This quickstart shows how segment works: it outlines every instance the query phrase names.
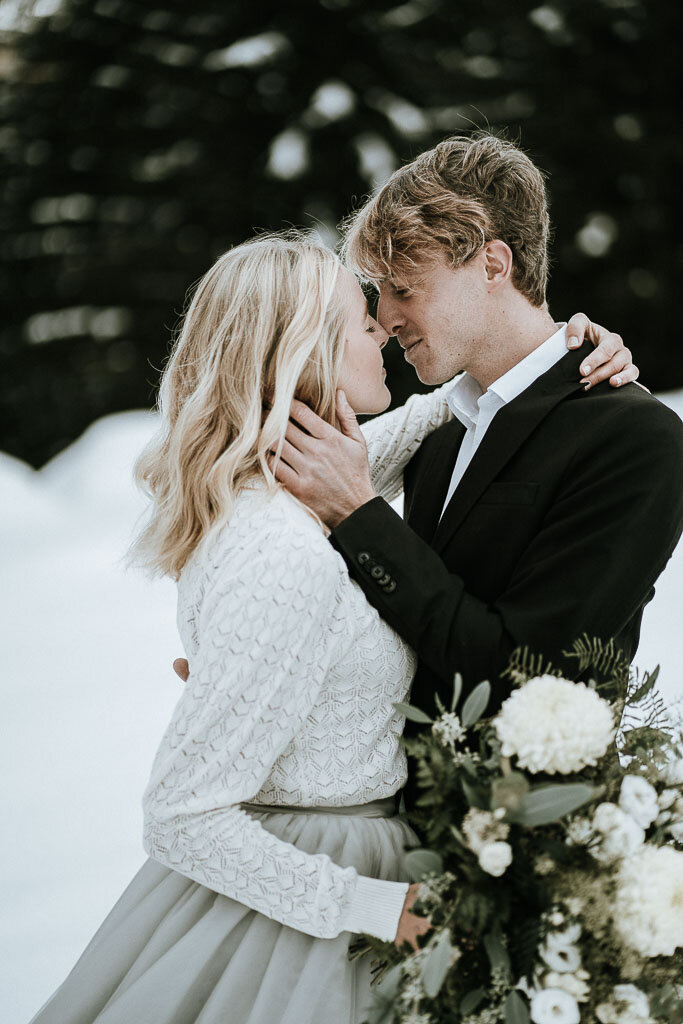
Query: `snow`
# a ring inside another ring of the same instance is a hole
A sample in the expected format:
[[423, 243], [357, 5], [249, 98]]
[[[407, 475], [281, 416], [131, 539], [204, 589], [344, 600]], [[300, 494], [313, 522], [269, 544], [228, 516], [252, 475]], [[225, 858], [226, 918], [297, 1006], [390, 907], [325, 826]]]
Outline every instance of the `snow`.
[[[4, 911], [0, 932], [0, 950], [3, 966], [0, 996], [5, 1024], [24, 1024], [64, 978], [110, 909], [145, 859], [141, 844], [141, 798], [153, 757], [182, 685], [172, 672], [172, 659], [183, 653], [175, 626], [175, 587], [170, 581], [150, 581], [123, 566], [121, 559], [145, 502], [132, 485], [131, 470], [135, 457], [157, 426], [153, 413], [131, 411], [95, 422], [77, 442], [38, 472], [0, 453], [0, 549], [3, 553], [2, 620], [5, 632], [1, 650], [4, 733], [0, 766], [5, 784], [4, 839], [0, 854], [1, 899]], [[656, 597], [646, 611], [637, 663], [647, 669], [661, 661], [661, 690], [668, 702], [681, 699], [683, 689], [677, 669], [683, 661], [683, 548], [681, 544], [658, 584]], [[660, 396], [683, 417], [683, 391]]]

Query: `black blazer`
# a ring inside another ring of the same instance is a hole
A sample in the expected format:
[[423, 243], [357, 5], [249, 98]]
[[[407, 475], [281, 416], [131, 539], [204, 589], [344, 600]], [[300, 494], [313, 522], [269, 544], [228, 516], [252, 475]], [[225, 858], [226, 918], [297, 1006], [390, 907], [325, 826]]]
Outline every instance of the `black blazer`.
[[440, 514], [464, 431], [458, 420], [448, 423], [426, 438], [404, 473], [406, 522], [380, 497], [360, 507], [333, 531], [330, 539], [378, 612], [416, 651], [420, 660], [410, 699], [431, 714], [436, 691], [449, 707], [455, 671], [463, 674], [465, 694], [484, 678], [492, 683], [491, 711], [509, 694], [510, 684], [499, 678], [514, 648], [527, 644], [571, 676], [575, 664], [562, 655], [580, 635], [613, 638], [630, 661], [637, 650], [643, 607], [653, 597], [655, 581], [671, 556], [683, 529], [683, 424], [674, 412], [633, 383], [617, 390], [605, 383], [585, 392], [579, 381], [579, 364], [593, 348], [588, 344], [564, 357], [496, 415], [439, 523]]

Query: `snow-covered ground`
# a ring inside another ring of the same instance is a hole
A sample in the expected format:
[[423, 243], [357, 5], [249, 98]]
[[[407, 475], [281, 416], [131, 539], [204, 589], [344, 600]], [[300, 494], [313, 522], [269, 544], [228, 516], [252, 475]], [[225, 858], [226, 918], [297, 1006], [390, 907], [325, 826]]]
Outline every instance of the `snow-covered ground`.
[[[141, 843], [141, 798], [155, 749], [181, 689], [170, 663], [182, 652], [175, 628], [175, 587], [169, 582], [149, 582], [133, 571], [124, 571], [120, 561], [143, 503], [131, 483], [131, 465], [157, 423], [150, 412], [129, 412], [96, 422], [78, 441], [39, 472], [0, 454], [0, 546], [4, 581], [0, 599], [3, 730], [0, 767], [4, 785], [3, 842], [0, 848], [0, 901], [3, 911], [0, 927], [0, 1002], [3, 1024], [25, 1024], [63, 978], [145, 858]], [[662, 663], [661, 688], [666, 700], [680, 700], [683, 690], [679, 667], [683, 662], [683, 543], [658, 583], [656, 598], [646, 611], [638, 664], [647, 668]], [[682, 391], [660, 396], [683, 416]]]

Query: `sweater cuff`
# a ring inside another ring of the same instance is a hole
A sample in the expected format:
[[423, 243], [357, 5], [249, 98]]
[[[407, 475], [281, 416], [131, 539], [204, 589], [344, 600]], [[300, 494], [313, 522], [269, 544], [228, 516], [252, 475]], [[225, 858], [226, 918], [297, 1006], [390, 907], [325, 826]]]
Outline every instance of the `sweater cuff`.
[[410, 883], [388, 881], [359, 875], [355, 891], [344, 920], [343, 930], [370, 935], [389, 942], [395, 939], [402, 910]]

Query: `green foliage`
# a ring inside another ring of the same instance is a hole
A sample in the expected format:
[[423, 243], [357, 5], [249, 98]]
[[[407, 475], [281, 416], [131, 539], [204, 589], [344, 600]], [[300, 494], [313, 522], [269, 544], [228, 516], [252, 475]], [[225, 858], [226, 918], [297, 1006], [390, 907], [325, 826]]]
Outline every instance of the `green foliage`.
[[620, 693], [613, 696], [625, 695], [629, 676], [630, 664], [621, 651], [616, 649], [612, 638], [607, 644], [598, 638], [591, 638], [585, 633], [582, 638], [575, 641], [571, 651], [564, 653], [566, 657], [576, 659], [577, 663], [577, 678], [583, 678], [587, 672], [595, 672], [601, 677], [609, 677], [612, 684]]
[[489, 702], [491, 691], [491, 687], [489, 681], [483, 681], [476, 686], [467, 697], [463, 705], [461, 716], [461, 720], [464, 727], [468, 728], [477, 723], [483, 714]]
[[522, 796], [516, 809], [507, 813], [507, 819], [523, 826], [535, 827], [551, 824], [570, 814], [585, 804], [598, 798], [603, 790], [581, 782], [548, 784], [532, 789]]
[[507, 679], [516, 684], [520, 684], [529, 679], [544, 675], [551, 675], [562, 676], [561, 670], [555, 669], [550, 661], [542, 655], [532, 652], [528, 646], [523, 646], [518, 648], [512, 653], [508, 665], [501, 674], [501, 678]]

